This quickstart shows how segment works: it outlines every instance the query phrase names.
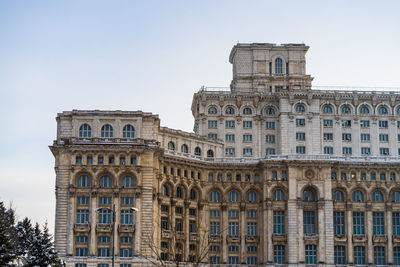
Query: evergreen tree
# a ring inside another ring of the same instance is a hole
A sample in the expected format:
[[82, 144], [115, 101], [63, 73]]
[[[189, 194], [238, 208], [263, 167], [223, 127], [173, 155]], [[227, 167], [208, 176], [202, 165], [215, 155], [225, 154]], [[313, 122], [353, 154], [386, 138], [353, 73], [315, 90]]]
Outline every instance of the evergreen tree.
[[7, 210], [5, 207], [3, 202], [0, 202], [0, 266], [6, 266], [16, 258], [16, 256], [14, 244], [15, 244], [13, 239], [15, 232], [14, 223], [15, 225], [15, 214], [14, 210], [10, 208]]

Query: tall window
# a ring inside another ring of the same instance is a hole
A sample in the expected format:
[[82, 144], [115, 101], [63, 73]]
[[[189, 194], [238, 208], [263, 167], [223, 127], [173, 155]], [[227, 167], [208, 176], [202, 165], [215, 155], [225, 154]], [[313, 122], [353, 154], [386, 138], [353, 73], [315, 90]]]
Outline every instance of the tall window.
[[257, 234], [257, 222], [248, 222], [247, 225], [247, 235], [250, 236], [256, 236]]
[[101, 137], [104, 138], [112, 138], [113, 136], [113, 127], [111, 125], [107, 124], [106, 124], [102, 126], [101, 131]]
[[251, 191], [247, 193], [247, 202], [251, 203], [255, 203], [257, 200], [257, 196], [255, 192], [253, 191]]
[[176, 189], [176, 197], [179, 198], [183, 198], [183, 193], [182, 188], [178, 186]]
[[393, 257], [394, 263], [393, 261], [394, 265], [400, 265], [400, 247], [398, 246], [397, 246], [393, 248], [393, 253], [394, 259]]
[[378, 109], [378, 114], [382, 115], [387, 114], [388, 114], [388, 109], [386, 107], [382, 106], [381, 105]]
[[273, 200], [277, 201], [281, 201], [285, 200], [284, 194], [282, 190], [281, 189], [277, 189], [276, 191], [275, 189], [273, 196]]
[[360, 109], [360, 114], [369, 114], [369, 108], [366, 106], [362, 106]]
[[284, 211], [274, 211], [273, 214], [273, 220], [274, 234], [284, 234], [285, 232], [285, 218]]
[[210, 222], [210, 235], [219, 235], [220, 233], [220, 222]]
[[374, 191], [372, 195], [372, 200], [375, 202], [382, 202], [384, 201], [383, 196], [383, 194], [379, 191]]
[[197, 156], [201, 156], [201, 149], [198, 147], [196, 147], [194, 151], [194, 154]]
[[197, 198], [196, 190], [195, 189], [191, 189], [190, 192], [190, 199], [192, 200], [196, 200]]
[[335, 211], [334, 214], [334, 219], [333, 217], [334, 223], [334, 234], [337, 235], [344, 235], [345, 231], [345, 221], [344, 212]]
[[382, 246], [375, 246], [374, 249], [374, 265], [385, 265], [385, 248]]
[[78, 179], [78, 181], [77, 186], [80, 187], [90, 187], [90, 179], [89, 177], [85, 175], [81, 175]]
[[237, 222], [229, 222], [228, 225], [228, 235], [234, 236], [238, 236], [239, 234], [239, 223]]
[[280, 58], [276, 58], [275, 61], [275, 74], [283, 74], [282, 63], [282, 59]]
[[334, 246], [334, 263], [338, 265], [344, 265], [346, 263], [345, 258], [345, 246]]
[[237, 192], [235, 191], [231, 191], [228, 196], [228, 201], [231, 202], [238, 202], [239, 200], [239, 196]]
[[217, 114], [217, 109], [214, 107], [210, 107], [208, 110], [208, 114]]
[[336, 190], [333, 195], [333, 197], [334, 201], [343, 202], [344, 200], [344, 195], [342, 191]]
[[300, 113], [304, 113], [305, 111], [305, 106], [301, 104], [297, 104], [299, 105], [296, 105], [296, 112]]
[[365, 265], [365, 247], [363, 246], [355, 246], [354, 249], [354, 265]]
[[398, 191], [394, 191], [392, 194], [392, 202], [400, 202], [400, 192]]
[[251, 115], [252, 113], [252, 109], [247, 107], [245, 109], [244, 107], [243, 114], [246, 115]]
[[285, 246], [283, 245], [274, 245], [274, 264], [285, 264]]
[[324, 105], [323, 109], [323, 113], [329, 113], [327, 114], [333, 113], [333, 110], [331, 106], [329, 105]]
[[188, 146], [185, 144], [184, 143], [181, 147], [181, 152], [184, 153], [188, 153], [189, 149], [188, 151]]
[[168, 150], [175, 151], [175, 145], [171, 140], [168, 144]]
[[361, 191], [357, 190], [353, 192], [352, 199], [355, 202], [361, 202], [365, 201], [363, 199], [363, 193]]
[[128, 124], [129, 125], [125, 125], [123, 129], [123, 138], [129, 138], [131, 139], [135, 137], [135, 129], [132, 125]]
[[341, 109], [341, 113], [343, 114], [347, 114], [351, 113], [351, 109], [350, 106], [346, 105], [344, 105]]
[[210, 202], [220, 202], [220, 193], [216, 191], [212, 191], [211, 193], [210, 191]]
[[226, 107], [225, 114], [230, 115], [236, 114], [235, 113], [235, 111], [233, 107], [228, 107], [227, 109]]
[[214, 154], [213, 149], [212, 151], [211, 149], [207, 151], [207, 157], [209, 158], [213, 158], [214, 156]]
[[313, 201], [317, 200], [315, 198], [314, 192], [310, 189], [306, 189], [305, 191], [304, 189], [303, 196], [303, 201]]
[[316, 245], [306, 245], [305, 248], [305, 263], [308, 264], [316, 264], [317, 262], [317, 250]]
[[313, 211], [303, 211], [303, 222], [304, 234], [314, 234], [316, 233], [315, 228], [315, 212]]
[[76, 223], [79, 224], [85, 224], [89, 223], [89, 210], [85, 209], [78, 209], [76, 215]]
[[122, 179], [122, 183], [121, 183], [123, 188], [130, 188], [134, 187], [134, 181], [132, 177], [130, 176], [126, 176]]
[[400, 236], [400, 213], [398, 212], [393, 212], [392, 215], [393, 232], [393, 235]]
[[382, 212], [373, 212], [373, 234], [376, 235], [380, 235], [378, 236], [384, 235], [384, 217], [384, 213]]
[[120, 218], [121, 220], [121, 224], [127, 224], [132, 225], [133, 223], [133, 212], [130, 210], [121, 210], [121, 214]]
[[80, 126], [79, 131], [79, 137], [82, 138], [91, 138], [91, 129], [90, 125], [86, 124], [84, 124]]
[[101, 209], [99, 213], [99, 218], [98, 216], [99, 224], [111, 224], [111, 210], [109, 209]]
[[364, 219], [364, 212], [353, 212], [353, 234], [356, 235], [363, 235], [365, 234]]

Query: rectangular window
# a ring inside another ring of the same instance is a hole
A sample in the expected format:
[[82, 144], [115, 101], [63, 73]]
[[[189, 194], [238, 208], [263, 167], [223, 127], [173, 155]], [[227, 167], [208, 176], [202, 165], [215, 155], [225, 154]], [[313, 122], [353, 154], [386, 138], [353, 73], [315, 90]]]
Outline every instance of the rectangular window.
[[247, 235], [250, 236], [256, 236], [257, 234], [257, 222], [248, 222], [247, 225]]
[[136, 165], [137, 163], [136, 157], [131, 157], [130, 160], [130, 164], [132, 165]]
[[252, 142], [252, 135], [250, 134], [244, 134], [243, 137], [243, 142]]
[[274, 264], [285, 264], [285, 246], [283, 245], [274, 245]]
[[228, 225], [228, 235], [234, 236], [238, 236], [239, 234], [239, 223], [237, 222], [229, 222]]
[[388, 121], [384, 120], [386, 121], [381, 121], [381, 119], [378, 123], [379, 127], [382, 128], [388, 128]]
[[209, 133], [208, 136], [209, 139], [217, 140], [218, 137], [217, 134], [213, 133]]
[[324, 147], [324, 154], [330, 154], [328, 155], [333, 154], [333, 147]]
[[304, 146], [296, 146], [296, 153], [299, 154], [305, 154], [306, 152], [306, 147]]
[[252, 127], [252, 121], [243, 121], [243, 128], [246, 129], [251, 129]]
[[112, 201], [112, 198], [110, 197], [99, 197], [99, 205], [110, 205]]
[[267, 148], [266, 151], [266, 155], [275, 155], [276, 153], [274, 148]]
[[229, 256], [228, 259], [228, 264], [235, 264], [233, 265], [239, 264], [239, 257], [237, 256]]
[[317, 250], [316, 245], [306, 245], [305, 248], [305, 263], [308, 264], [316, 264], [317, 262]]
[[362, 147], [361, 150], [361, 155], [370, 155], [370, 148], [368, 147]]
[[86, 247], [79, 247], [75, 249], [75, 255], [78, 256], [88, 256], [88, 248]]
[[79, 224], [85, 224], [89, 223], [89, 210], [85, 209], [78, 209], [76, 215], [76, 223]]
[[389, 148], [379, 148], [380, 155], [385, 156], [389, 155]]
[[121, 248], [120, 251], [120, 257], [132, 257], [132, 248]]
[[365, 234], [364, 219], [364, 212], [353, 212], [353, 234], [356, 235], [363, 235]]
[[189, 211], [189, 215], [192, 216], [196, 216], [196, 208], [190, 208]]
[[400, 265], [400, 247], [398, 246], [397, 246], [393, 248], [394, 264], [395, 265]]
[[93, 164], [93, 157], [91, 156], [87, 156], [87, 164]]
[[345, 141], [351, 141], [351, 134], [347, 133], [343, 133], [345, 134], [342, 134], [342, 140]]
[[98, 256], [101, 257], [110, 257], [110, 249], [108, 248], [98, 248]]
[[231, 128], [229, 129], [235, 128], [235, 121], [234, 120], [230, 121], [231, 120], [227, 121], [229, 120], [225, 121], [225, 127], [227, 128]]
[[220, 223], [218, 222], [210, 222], [210, 235], [219, 235], [220, 233]]
[[176, 232], [182, 232], [183, 230], [183, 223], [182, 219], [180, 219], [176, 218], [175, 221], [175, 228]]
[[385, 248], [382, 246], [375, 246], [374, 249], [374, 265], [385, 265]]
[[99, 223], [100, 224], [111, 224], [111, 210], [107, 209], [104, 209], [100, 210], [98, 217]]
[[346, 263], [345, 256], [345, 246], [334, 246], [334, 263], [337, 265], [344, 265]]
[[161, 229], [164, 230], [169, 230], [169, 226], [168, 219], [167, 217], [161, 217]]
[[252, 154], [252, 148], [244, 148], [243, 151], [243, 156], [251, 156]]
[[284, 234], [285, 232], [285, 216], [284, 211], [274, 211], [273, 214], [273, 220], [274, 234]]
[[388, 134], [379, 134], [379, 141], [382, 142], [388, 142]]
[[226, 134], [225, 137], [225, 141], [228, 142], [234, 142], [235, 140], [235, 135], [233, 134]]
[[376, 235], [380, 236], [384, 235], [384, 217], [384, 213], [382, 212], [373, 212], [373, 234]]
[[239, 211], [237, 210], [229, 210], [228, 213], [228, 218], [238, 218], [239, 216]]
[[332, 127], [333, 125], [333, 120], [323, 120], [323, 126], [326, 127]]
[[253, 219], [258, 217], [257, 212], [257, 210], [247, 210], [247, 219]]
[[257, 257], [253, 256], [249, 256], [251, 257], [247, 257], [247, 265], [257, 265]]
[[365, 265], [365, 247], [363, 246], [355, 246], [354, 249], [354, 265]]
[[120, 222], [121, 224], [125, 224], [132, 225], [133, 223], [133, 212], [130, 210], [121, 210], [120, 213], [121, 213], [120, 216], [120, 220], [121, 218]]
[[275, 143], [275, 135], [266, 135], [266, 142], [269, 143]]
[[121, 199], [121, 205], [133, 205], [133, 201], [134, 202], [132, 197], [124, 197], [122, 198]]
[[214, 121], [208, 121], [208, 128], [217, 128], [217, 126], [218, 122], [213, 120]]
[[121, 236], [120, 239], [120, 243], [123, 244], [132, 244], [132, 241], [134, 239], [130, 236]]
[[182, 214], [183, 212], [183, 208], [179, 206], [178, 205], [175, 209], [175, 213], [178, 214]]
[[352, 148], [350, 147], [343, 147], [342, 150], [343, 155], [352, 155]]
[[189, 233], [196, 233], [196, 221], [190, 220], [189, 223]]
[[99, 244], [107, 244], [111, 242], [111, 237], [109, 236], [98, 236], [98, 240], [97, 238]]
[[303, 132], [297, 132], [296, 135], [296, 140], [300, 141], [304, 141], [306, 138], [305, 133]]
[[296, 126], [305, 126], [305, 119], [296, 119]]
[[360, 127], [365, 128], [369, 128], [370, 126], [369, 120], [361, 120], [360, 123]]
[[397, 128], [400, 128], [400, 121], [397, 121]]
[[126, 158], [123, 156], [122, 156], [118, 159], [120, 159], [120, 165], [125, 165], [126, 163]]
[[334, 234], [337, 235], [344, 235], [345, 233], [345, 221], [344, 212], [337, 212], [335, 211], [333, 216], [334, 224]]
[[235, 154], [235, 149], [233, 148], [226, 148], [225, 150], [225, 154], [229, 156], [234, 156]]
[[370, 141], [370, 134], [361, 134], [360, 136], [360, 140], [363, 141]]
[[303, 211], [303, 222], [304, 234], [315, 234], [315, 215], [314, 211]]
[[86, 236], [76, 236], [76, 240], [75, 238], [76, 243], [87, 243], [88, 241], [88, 237]]
[[98, 156], [98, 164], [104, 164], [104, 157], [102, 156]]
[[342, 120], [341, 123], [342, 127], [351, 127], [351, 120]]
[[218, 256], [210, 256], [209, 258], [210, 264], [219, 264], [220, 262], [220, 257]]
[[333, 139], [333, 133], [324, 133], [323, 137], [324, 139], [324, 141], [332, 141]]
[[83, 196], [79, 196], [77, 199], [77, 204], [80, 205], [87, 205], [89, 204], [90, 198], [88, 197]]
[[82, 156], [76, 156], [76, 164], [82, 164]]
[[266, 129], [275, 129], [275, 122], [266, 122]]
[[213, 218], [219, 218], [220, 216], [220, 211], [218, 210], [210, 210], [210, 217]]

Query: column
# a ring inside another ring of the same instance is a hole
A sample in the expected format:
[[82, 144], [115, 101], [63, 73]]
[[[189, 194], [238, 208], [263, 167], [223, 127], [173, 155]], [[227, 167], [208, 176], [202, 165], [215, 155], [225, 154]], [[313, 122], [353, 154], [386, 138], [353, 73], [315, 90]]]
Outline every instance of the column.
[[347, 263], [349, 264], [353, 264], [354, 262], [353, 255], [354, 257], [353, 248], [352, 237], [353, 229], [352, 210], [352, 204], [346, 204], [346, 208], [347, 218], [346, 222], [347, 224], [347, 246], [348, 244], [347, 251]]
[[325, 263], [328, 265], [333, 265], [334, 263], [334, 242], [333, 221], [333, 204], [332, 200], [325, 200], [324, 218], [325, 232], [325, 250], [324, 248], [325, 256]]
[[225, 264], [228, 262], [227, 245], [228, 218], [227, 213], [227, 208], [226, 203], [223, 203], [221, 206], [221, 213], [222, 217], [221, 226], [222, 246], [221, 248], [222, 252], [222, 258], [221, 263]]
[[[189, 212], [190, 202], [185, 200], [184, 204], [185, 206], [184, 212], [183, 223], [184, 223], [183, 230], [185, 234], [185, 242], [183, 259], [186, 259], [186, 261], [189, 261], [189, 247], [190, 241], [189, 222]], [[196, 231], [199, 231], [197, 228]]]
[[[140, 254], [140, 238], [141, 228], [140, 221], [141, 223], [140, 215], [140, 206], [141, 208], [140, 201], [140, 191], [136, 191], [135, 193], [134, 202], [134, 207], [138, 208], [139, 210], [139, 211], [134, 214], [134, 230], [135, 228], [134, 237], [134, 248], [133, 255], [137, 256], [138, 255]], [[158, 208], [157, 209], [158, 211], [157, 214], [160, 214], [160, 205], [158, 205], [158, 201], [157, 204], [153, 206]], [[156, 219], [160, 220], [160, 217]], [[160, 242], [160, 240], [157, 241]]]
[[240, 248], [239, 263], [245, 263], [246, 261], [246, 257], [247, 253], [245, 240], [246, 236], [246, 222], [245, 203], [241, 203], [240, 206], [240, 238], [241, 236], [240, 243]]
[[270, 240], [268, 237], [269, 232], [268, 229], [268, 222], [267, 224], [268, 219], [268, 215], [267, 211], [268, 209], [268, 205], [270, 205], [270, 201], [265, 201], [263, 206], [263, 224], [262, 222], [263, 228], [263, 234], [262, 236], [264, 245], [263, 250], [263, 254], [262, 252], [263, 257], [263, 261], [264, 263], [268, 262], [268, 249], [270, 241]]
[[268, 227], [267, 232], [268, 246], [267, 250], [268, 254], [267, 255], [268, 263], [272, 263], [273, 261], [273, 244], [272, 240], [273, 230], [273, 215], [272, 204], [270, 201], [267, 205], [267, 215], [268, 213], [267, 220], [267, 225]]
[[368, 258], [368, 262], [369, 264], [373, 264], [374, 261], [373, 256], [373, 245], [372, 241], [373, 237], [373, 222], [372, 213], [371, 209], [372, 207], [370, 203], [367, 204], [367, 209], [366, 214], [367, 214], [366, 218], [367, 224], [367, 230], [368, 246], [367, 250]]
[[305, 261], [305, 255], [304, 236], [303, 216], [303, 205], [302, 201], [298, 201], [297, 204], [297, 215], [298, 235], [298, 261], [304, 263]]
[[318, 201], [318, 211], [317, 209], [318, 215], [318, 235], [319, 239], [318, 246], [318, 261], [322, 263], [326, 263], [325, 254], [325, 249], [327, 249], [325, 246], [325, 218], [324, 213], [325, 213], [323, 200], [319, 200], [321, 201]]
[[118, 254], [119, 257], [119, 234], [118, 230], [120, 222], [121, 212], [121, 208], [119, 198], [119, 192], [114, 192], [113, 204], [115, 205], [115, 215], [114, 234], [114, 242], [115, 254], [116, 258]]
[[393, 248], [392, 237], [393, 233], [392, 216], [392, 209], [391, 205], [387, 205], [386, 208], [386, 222], [385, 224], [387, 228], [387, 235], [388, 245], [387, 250], [388, 260], [387, 264], [389, 265], [393, 264]]
[[90, 232], [90, 240], [89, 255], [96, 255], [96, 242], [97, 244], [96, 236], [97, 213], [98, 214], [96, 211], [97, 207], [97, 191], [92, 191], [91, 197], [90, 216], [91, 231]]
[[[289, 265], [297, 265], [299, 258], [299, 249], [301, 250], [304, 248], [299, 246], [304, 244], [302, 238], [303, 238], [302, 217], [302, 213], [300, 218], [298, 218], [297, 213], [297, 205], [296, 200], [289, 200], [287, 213], [288, 215], [288, 236], [287, 240], [288, 248], [287, 252], [289, 253], [287, 258]], [[297, 236], [297, 232], [299, 229], [299, 236]], [[299, 241], [301, 237], [301, 242]], [[303, 210], [298, 210], [301, 211]]]
[[73, 232], [74, 234], [74, 221], [75, 215], [74, 217], [75, 211], [75, 192], [71, 192], [70, 190], [69, 195], [69, 212], [70, 216], [69, 217], [69, 221], [68, 225], [69, 225], [68, 229], [68, 233], [67, 240], [68, 238], [67, 245], [67, 255], [72, 255], [74, 254], [73, 249], [74, 237]]

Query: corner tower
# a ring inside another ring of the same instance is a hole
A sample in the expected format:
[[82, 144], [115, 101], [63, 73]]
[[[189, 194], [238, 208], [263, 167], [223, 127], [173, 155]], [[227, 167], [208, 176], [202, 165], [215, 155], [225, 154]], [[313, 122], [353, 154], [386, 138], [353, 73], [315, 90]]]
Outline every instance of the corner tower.
[[253, 43], [251, 44], [239, 43], [232, 48], [230, 55], [229, 60], [233, 65], [233, 78], [230, 86], [232, 92], [274, 92], [289, 89], [310, 89], [313, 78], [306, 74], [306, 66], [305, 55], [310, 47], [303, 44], [285, 44], [279, 45], [267, 43]]

